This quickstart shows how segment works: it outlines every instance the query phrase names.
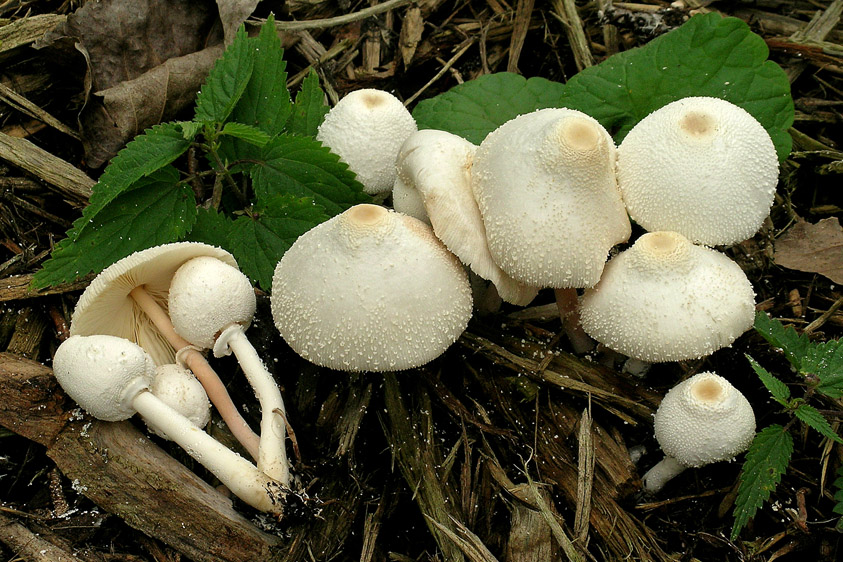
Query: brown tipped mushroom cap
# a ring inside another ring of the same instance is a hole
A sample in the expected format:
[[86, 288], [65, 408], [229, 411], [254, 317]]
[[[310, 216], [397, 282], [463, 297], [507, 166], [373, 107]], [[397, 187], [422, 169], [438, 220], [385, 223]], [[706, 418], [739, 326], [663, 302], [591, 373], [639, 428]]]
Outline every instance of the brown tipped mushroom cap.
[[472, 303], [467, 276], [459, 262], [421, 221], [377, 206], [364, 204], [356, 206], [310, 230], [299, 238], [278, 263], [273, 278], [271, 305], [276, 325], [287, 343], [304, 358], [321, 366], [348, 371], [382, 371], [407, 369], [425, 364], [443, 353], [464, 330], [471, 315]]
[[596, 120], [578, 111], [567, 109], [545, 109], [516, 117], [489, 134], [476, 153], [472, 170], [472, 186], [486, 229], [490, 251], [495, 261], [507, 274], [527, 285], [558, 288], [590, 287], [597, 282], [611, 247], [630, 236], [630, 225], [615, 179], [615, 146], [610, 136]]
[[772, 205], [778, 178], [778, 160], [774, 145], [764, 127], [743, 109], [722, 99], [703, 97], [690, 97], [673, 102], [649, 114], [631, 130], [618, 149], [618, 183], [631, 218], [648, 231], [677, 231], [693, 241], [709, 245], [733, 244], [753, 236], [761, 226]]
[[320, 141], [345, 162], [364, 186], [366, 192], [371, 195], [388, 192], [392, 189], [395, 179], [395, 161], [401, 145], [408, 136], [417, 129], [416, 122], [400, 100], [388, 92], [375, 89], [363, 89], [349, 93], [331, 109], [318, 129], [316, 139]]
[[724, 378], [710, 372], [702, 372], [677, 385], [667, 393], [655, 415], [655, 435], [664, 453], [686, 466], [697, 467], [731, 458], [747, 449], [754, 438], [756, 425], [753, 409], [745, 397]]
[[125, 338], [139, 345], [150, 354], [157, 365], [173, 363], [175, 351], [129, 294], [136, 287], [145, 286], [147, 293], [166, 311], [170, 284], [177, 269], [190, 259], [201, 256], [213, 257], [235, 268], [236, 262], [231, 254], [220, 248], [193, 242], [181, 242], [154, 247], [133, 254], [116, 262], [101, 272], [82, 294], [73, 313], [70, 331], [71, 335], [84, 335], [105, 334]]
[[[407, 214], [429, 221], [437, 238], [477, 275], [494, 283], [502, 300], [521, 306], [528, 304], [536, 296], [538, 289], [518, 282], [504, 272], [493, 259], [487, 243], [485, 226], [471, 188], [471, 169], [477, 146], [458, 136], [444, 131], [428, 129], [415, 132], [404, 142], [398, 156], [396, 189], [402, 190], [393, 194], [395, 210]], [[423, 212], [418, 211], [413, 193], [417, 194]]]
[[730, 344], [752, 326], [754, 318], [754, 290], [740, 267], [724, 255], [711, 249], [694, 245], [680, 234], [673, 232], [657, 232], [642, 235], [632, 247], [614, 257], [605, 268], [600, 282], [593, 288], [586, 291], [581, 302], [581, 324], [589, 335], [610, 348], [637, 359], [652, 362], [675, 361], [702, 357]]

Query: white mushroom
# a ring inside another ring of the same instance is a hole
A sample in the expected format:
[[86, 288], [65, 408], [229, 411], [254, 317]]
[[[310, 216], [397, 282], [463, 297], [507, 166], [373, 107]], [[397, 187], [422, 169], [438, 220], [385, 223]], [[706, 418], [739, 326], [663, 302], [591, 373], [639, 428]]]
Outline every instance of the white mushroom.
[[676, 231], [693, 241], [709, 245], [731, 244], [747, 239], [756, 233], [769, 213], [777, 186], [778, 160], [773, 143], [763, 126], [743, 109], [722, 99], [703, 97], [690, 97], [673, 102], [653, 112], [638, 123], [623, 140], [618, 150], [618, 180], [620, 189], [631, 218], [648, 231]]
[[302, 357], [321, 366], [348, 371], [383, 371], [407, 369], [425, 364], [442, 354], [465, 329], [472, 312], [472, 298], [466, 274], [459, 262], [421, 221], [378, 206], [365, 204], [356, 206], [308, 231], [297, 240], [278, 263], [273, 278], [271, 301], [275, 323], [286, 342]]
[[580, 312], [582, 326], [590, 336], [614, 350], [639, 360], [651, 362], [677, 361], [702, 357], [730, 344], [753, 325], [754, 317], [754, 290], [740, 267], [724, 255], [714, 250], [694, 245], [680, 234], [673, 232], [645, 233], [628, 249], [614, 257], [608, 264], [599, 283], [583, 295]]
[[704, 372], [693, 376], [671, 389], [664, 398], [655, 415], [655, 435], [666, 457], [647, 472], [642, 478], [645, 490], [652, 493], [659, 491], [666, 482], [689, 467], [698, 467], [715, 462], [731, 459], [748, 448], [754, 438], [756, 425], [753, 410], [747, 399], [724, 378], [710, 372]]
[[349, 93], [331, 109], [318, 129], [316, 139], [320, 141], [345, 162], [364, 186], [366, 192], [371, 195], [387, 193], [392, 189], [395, 179], [395, 161], [401, 145], [410, 134], [417, 130], [416, 122], [400, 100], [388, 92], [374, 89], [363, 89]]
[[77, 336], [69, 338], [58, 347], [53, 363], [55, 376], [68, 395], [93, 416], [104, 421], [121, 421], [139, 413], [149, 425], [178, 444], [192, 457], [204, 466], [236, 495], [251, 506], [262, 511], [280, 513], [283, 490], [280, 484], [264, 474], [246, 459], [226, 448], [150, 392], [149, 387], [155, 375], [156, 367], [153, 358], [139, 346], [125, 339], [107, 335]]
[[216, 357], [228, 355], [233, 351], [260, 403], [262, 413], [260, 439], [257, 461], [260, 470], [286, 486], [290, 483], [290, 468], [285, 446], [286, 432], [286, 411], [278, 386], [245, 334], [245, 328], [250, 324], [256, 310], [256, 300], [253, 287], [246, 276], [231, 264], [210, 256], [200, 256], [184, 263], [174, 274], [169, 288], [168, 309], [175, 331], [193, 345], [203, 349], [212, 348]]
[[213, 404], [236, 438], [254, 458], [258, 457], [259, 439], [239, 413], [219, 377], [195, 347], [175, 332], [167, 312], [167, 301], [170, 283], [175, 271], [185, 262], [198, 256], [210, 256], [234, 266], [236, 262], [231, 254], [219, 248], [195, 242], [180, 242], [153, 247], [130, 255], [116, 262], [101, 272], [81, 295], [73, 314], [70, 329], [71, 335], [85, 335], [106, 334], [125, 338], [138, 344], [152, 356], [157, 365], [174, 363], [178, 354], [178, 361], [185, 364], [199, 379]]
[[[149, 390], [164, 403], [182, 415], [198, 428], [202, 429], [209, 423], [211, 418], [210, 403], [207, 394], [199, 381], [188, 369], [176, 364], [158, 365], [153, 381], [149, 384]], [[151, 430], [162, 438], [167, 438], [167, 436], [159, 432], [155, 428], [150, 426]]]
[[[477, 146], [460, 137], [444, 131], [427, 129], [412, 133], [403, 144], [396, 163], [397, 175], [393, 199], [395, 209], [430, 223], [435, 234], [444, 244], [453, 253], [477, 275], [492, 282], [503, 300], [521, 306], [527, 305], [536, 295], [539, 289], [519, 282], [505, 273], [492, 258], [486, 238], [486, 230], [471, 188], [471, 168]], [[422, 209], [416, 208], [419, 201]]]

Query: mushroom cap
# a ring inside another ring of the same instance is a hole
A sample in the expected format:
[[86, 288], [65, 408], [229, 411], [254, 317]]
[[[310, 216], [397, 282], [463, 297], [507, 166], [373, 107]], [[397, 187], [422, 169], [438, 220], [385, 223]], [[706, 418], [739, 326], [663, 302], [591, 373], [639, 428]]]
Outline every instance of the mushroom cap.
[[410, 196], [404, 195], [404, 190], [417, 193], [423, 206], [423, 216], [412, 205], [408, 205], [409, 214], [418, 218], [426, 217], [437, 237], [453, 253], [477, 275], [494, 283], [502, 300], [521, 306], [528, 304], [537, 294], [538, 288], [524, 285], [506, 274], [495, 262], [490, 252], [486, 237], [486, 229], [471, 187], [471, 169], [477, 146], [458, 136], [444, 131], [428, 129], [412, 133], [403, 144], [396, 163], [398, 178], [395, 186], [401, 186], [402, 197], [393, 196], [395, 211], [404, 212], [404, 203], [414, 201]]
[[[209, 398], [201, 384], [191, 371], [177, 364], [159, 365], [149, 388], [151, 392], [167, 405], [182, 415], [198, 428], [204, 428], [210, 421], [211, 415]], [[154, 433], [162, 438], [169, 439], [169, 437], [153, 427], [149, 426]]]
[[724, 378], [711, 372], [702, 372], [682, 382], [670, 390], [663, 399], [655, 415], [655, 435], [664, 453], [686, 466], [697, 467], [714, 462], [731, 459], [749, 447], [755, 435], [756, 424], [753, 410], [747, 399]]
[[129, 418], [136, 412], [131, 403], [139, 392], [149, 387], [155, 375], [156, 367], [150, 355], [137, 345], [123, 338], [108, 335], [76, 336], [67, 339], [58, 347], [53, 362], [53, 371], [59, 383], [68, 395], [81, 407], [93, 416], [104, 421], [121, 421]]
[[730, 344], [753, 325], [754, 317], [754, 290], [740, 267], [723, 254], [711, 249], [694, 245], [680, 234], [673, 232], [644, 233], [632, 246], [609, 261], [598, 284], [585, 292], [581, 302], [581, 325], [590, 336], [609, 347], [630, 357], [650, 362], [676, 361], [702, 357]]
[[223, 249], [196, 242], [180, 242], [158, 246], [134, 253], [116, 262], [101, 272], [84, 291], [75, 308], [70, 328], [71, 335], [83, 335], [106, 334], [125, 338], [139, 345], [150, 354], [157, 365], [174, 363], [175, 351], [142, 311], [129, 294], [135, 288], [142, 285], [157, 303], [166, 311], [170, 284], [175, 271], [185, 262], [197, 256], [211, 256], [236, 267], [234, 257]]
[[169, 312], [175, 331], [182, 337], [194, 345], [203, 349], [213, 348], [218, 333], [231, 324], [236, 323], [246, 326], [250, 324], [256, 309], [256, 299], [254, 290], [248, 278], [236, 267], [210, 256], [200, 256], [183, 263], [175, 273], [170, 284], [168, 302]]
[[318, 365], [346, 371], [383, 371], [407, 369], [423, 365], [442, 354], [465, 329], [472, 312], [472, 299], [467, 276], [459, 262], [434, 235], [430, 227], [418, 220], [375, 205], [358, 205], [315, 227], [300, 237], [285, 254], [275, 269], [272, 286], [271, 307], [276, 325], [284, 339], [299, 355]]
[[754, 236], [767, 216], [774, 199], [778, 175], [778, 158], [771, 138], [762, 125], [743, 109], [722, 99], [703, 97], [690, 97], [673, 102], [653, 112], [638, 123], [619, 145], [617, 167], [619, 187], [631, 218], [648, 231], [666, 230], [679, 232], [694, 242], [710, 245], [732, 244]]
[[472, 171], [472, 186], [486, 229], [489, 248], [494, 259], [507, 274], [527, 285], [558, 288], [590, 287], [598, 281], [611, 247], [629, 238], [631, 227], [615, 181], [615, 145], [610, 135], [597, 121], [581, 112], [569, 109], [545, 109], [515, 117], [488, 135], [475, 155]]
[[370, 195], [389, 192], [395, 181], [395, 161], [401, 145], [410, 134], [417, 130], [416, 122], [400, 100], [388, 92], [375, 89], [362, 89], [347, 94], [326, 115], [315, 137], [347, 164]]

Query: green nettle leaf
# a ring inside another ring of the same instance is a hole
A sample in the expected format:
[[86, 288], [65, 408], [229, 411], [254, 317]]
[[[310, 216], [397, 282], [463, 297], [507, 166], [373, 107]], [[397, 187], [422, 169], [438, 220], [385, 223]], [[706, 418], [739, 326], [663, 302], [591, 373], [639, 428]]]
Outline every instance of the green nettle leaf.
[[782, 350], [790, 363], [797, 369], [801, 369], [802, 360], [813, 345], [807, 335], [797, 333], [791, 326], [785, 327], [779, 320], [769, 317], [765, 312], [757, 311], [755, 319], [754, 328], [771, 346]]
[[803, 374], [813, 374], [819, 378], [819, 383], [816, 388], [817, 391], [833, 398], [843, 398], [843, 345], [840, 340], [832, 340], [827, 342], [810, 345], [802, 362], [800, 370]]
[[316, 71], [312, 69], [304, 79], [300, 90], [296, 96], [291, 115], [286, 127], [287, 132], [295, 135], [315, 137], [318, 129], [329, 109], [325, 101], [325, 95], [319, 84], [319, 78]]
[[825, 437], [833, 440], [839, 443], [843, 444], [843, 440], [832, 428], [828, 421], [824, 418], [822, 414], [813, 407], [806, 404], [800, 404], [794, 412], [795, 416]]
[[271, 139], [270, 135], [259, 128], [237, 122], [227, 122], [221, 131], [221, 134], [231, 136], [237, 138], [257, 147], [264, 147]]
[[734, 515], [735, 519], [730, 538], [734, 541], [742, 529], [772, 493], [780, 481], [782, 475], [786, 470], [793, 451], [793, 441], [791, 435], [780, 425], [771, 425], [758, 433], [754, 439], [747, 454], [740, 476], [740, 482], [735, 503]]
[[521, 114], [544, 108], [558, 107], [565, 85], [538, 77], [526, 79], [522, 76], [510, 73], [496, 73], [463, 83], [436, 97], [419, 102], [412, 113], [420, 129], [438, 129], [456, 134], [476, 144], [482, 142], [486, 135], [507, 121]]
[[94, 187], [86, 212], [91, 217], [117, 196], [140, 179], [170, 164], [187, 150], [196, 131], [184, 129], [181, 123], [165, 123], [150, 128], [127, 144], [112, 160], [103, 173]]
[[204, 243], [223, 248], [231, 252], [231, 233], [234, 222], [221, 213], [213, 209], [198, 208], [197, 213], [196, 220], [186, 240]]
[[335, 215], [356, 204], [371, 200], [363, 191], [362, 185], [356, 180], [354, 175], [340, 159], [312, 138], [281, 134], [264, 147], [259, 164], [255, 165], [251, 168], [254, 189], [259, 200], [266, 201], [279, 194], [288, 194], [298, 197], [310, 197], [331, 216]]
[[770, 392], [775, 400], [783, 406], [787, 406], [791, 396], [790, 389], [781, 381], [775, 377], [754, 360], [751, 356], [746, 355], [752, 367], [755, 371], [764, 385]]
[[274, 270], [279, 260], [300, 235], [330, 218], [311, 198], [299, 198], [288, 195], [278, 195], [265, 200], [254, 206], [249, 214], [236, 218], [231, 234], [231, 250], [245, 274], [255, 281], [265, 290], [270, 290]]
[[245, 28], [241, 25], [231, 45], [227, 47], [222, 56], [215, 64], [197, 96], [195, 120], [202, 123], [220, 123], [225, 121], [234, 109], [250, 81], [255, 61], [255, 50], [245, 32]]
[[88, 212], [89, 207], [83, 212], [83, 216], [74, 223], [75, 239], [66, 238], [58, 244], [51, 257], [35, 275], [33, 286], [42, 287], [68, 281], [91, 272], [98, 272], [120, 259], [136, 251], [157, 245], [179, 240], [190, 230], [196, 217], [195, 199], [192, 190], [187, 186], [178, 183], [179, 177], [178, 171], [172, 167], [166, 167], [140, 179], [94, 214]]
[[653, 40], [642, 47], [614, 55], [599, 65], [583, 70], [568, 81], [560, 102], [562, 106], [578, 109], [596, 118], [608, 129], [615, 131], [616, 142], [620, 142], [634, 125], [652, 111], [680, 98], [691, 96], [707, 96], [725, 99], [745, 109], [761, 123], [771, 136], [780, 160], [784, 160], [791, 151], [791, 138], [788, 132], [795, 115], [787, 75], [776, 63], [767, 60], [769, 51], [763, 39], [751, 31], [747, 24], [741, 20], [710, 13], [695, 16], [679, 28]]
[[292, 107], [289, 93], [286, 86], [287, 75], [282, 46], [274, 25], [274, 16], [270, 15], [256, 38], [249, 40], [249, 47], [254, 51], [253, 56], [254, 61], [251, 76], [229, 118], [234, 121], [255, 127], [272, 136], [281, 132], [290, 114]]

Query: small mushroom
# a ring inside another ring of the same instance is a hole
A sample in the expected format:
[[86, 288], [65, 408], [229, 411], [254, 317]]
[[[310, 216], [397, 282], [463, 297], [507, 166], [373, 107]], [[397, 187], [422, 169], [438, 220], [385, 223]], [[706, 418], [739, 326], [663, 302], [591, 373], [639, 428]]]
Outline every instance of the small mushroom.
[[711, 372], [702, 372], [678, 384], [667, 393], [656, 412], [654, 421], [656, 438], [666, 456], [642, 477], [645, 491], [656, 493], [671, 479], [689, 467], [698, 467], [715, 462], [732, 459], [749, 447], [755, 435], [756, 424], [753, 409], [745, 397], [724, 378]]
[[[209, 423], [211, 418], [210, 403], [207, 394], [198, 379], [185, 367], [175, 364], [157, 366], [155, 376], [149, 387], [150, 391], [163, 402], [185, 417], [198, 428], [202, 429]], [[153, 427], [149, 428], [160, 437], [167, 438]]]
[[412, 133], [403, 144], [397, 160], [397, 176], [393, 196], [395, 210], [429, 222], [438, 239], [478, 276], [493, 282], [502, 300], [521, 306], [527, 305], [536, 295], [539, 289], [516, 281], [502, 270], [492, 258], [486, 238], [486, 230], [471, 188], [471, 168], [477, 146], [458, 136], [444, 131], [428, 129]]
[[430, 227], [416, 219], [375, 205], [365, 204], [355, 206], [310, 230], [298, 239], [279, 261], [273, 276], [271, 303], [276, 326], [285, 340], [299, 355], [318, 365], [346, 371], [386, 371], [407, 369], [423, 365], [442, 354], [465, 329], [472, 312], [472, 298], [467, 276], [459, 262], [434, 235]]
[[63, 342], [56, 351], [53, 364], [55, 376], [68, 395], [92, 416], [105, 421], [122, 421], [138, 412], [150, 426], [181, 446], [189, 455], [208, 469], [239, 498], [258, 510], [275, 513], [281, 513], [280, 497], [284, 493], [281, 485], [260, 471], [250, 462], [222, 445], [152, 393], [149, 388], [155, 375], [156, 367], [153, 358], [139, 346], [123, 338], [107, 335], [80, 336], [75, 334]]
[[153, 247], [130, 255], [116, 262], [101, 272], [82, 294], [74, 310], [70, 330], [71, 335], [85, 335], [106, 334], [125, 338], [139, 345], [152, 356], [157, 365], [170, 364], [177, 360], [185, 364], [199, 379], [213, 404], [234, 435], [254, 458], [258, 456], [259, 438], [249, 427], [233, 403], [218, 375], [208, 364], [205, 358], [195, 347], [176, 333], [167, 312], [167, 299], [171, 280], [175, 272], [185, 262], [197, 256], [210, 256], [236, 266], [233, 256], [224, 250], [204, 244], [191, 242], [180, 242]]
[[680, 234], [673, 232], [655, 232], [642, 235], [632, 246], [609, 261], [598, 284], [585, 292], [581, 302], [580, 314], [582, 326], [590, 336], [612, 349], [633, 358], [649, 362], [677, 361], [702, 357], [728, 345], [752, 326], [754, 319], [754, 290], [740, 267], [723, 254], [711, 249], [694, 245]]
[[228, 355], [233, 351], [261, 406], [262, 413], [260, 439], [257, 461], [259, 469], [285, 486], [290, 484], [290, 467], [286, 452], [286, 411], [278, 386], [245, 334], [245, 328], [250, 324], [256, 310], [256, 299], [253, 288], [247, 277], [234, 266], [212, 256], [199, 256], [183, 263], [173, 276], [169, 289], [168, 307], [174, 330], [194, 346], [203, 349], [212, 348], [216, 357]]
[[410, 134], [417, 130], [416, 122], [400, 100], [388, 92], [375, 89], [361, 89], [347, 94], [326, 115], [315, 137], [343, 160], [356, 175], [369, 195], [388, 193], [392, 188], [395, 180], [395, 161], [401, 145]]
[[767, 217], [774, 198], [778, 174], [778, 159], [773, 143], [764, 127], [745, 110], [725, 100], [707, 97], [689, 97], [671, 103], [655, 111], [636, 124], [619, 146], [617, 167], [619, 187], [631, 218], [648, 231], [676, 231], [693, 241], [708, 245], [726, 245], [742, 241], [754, 235]]

